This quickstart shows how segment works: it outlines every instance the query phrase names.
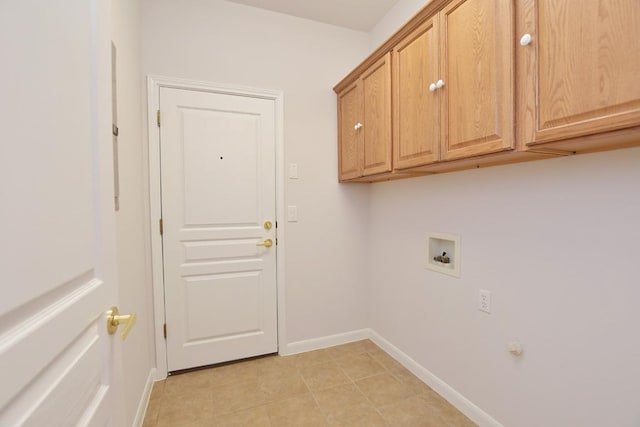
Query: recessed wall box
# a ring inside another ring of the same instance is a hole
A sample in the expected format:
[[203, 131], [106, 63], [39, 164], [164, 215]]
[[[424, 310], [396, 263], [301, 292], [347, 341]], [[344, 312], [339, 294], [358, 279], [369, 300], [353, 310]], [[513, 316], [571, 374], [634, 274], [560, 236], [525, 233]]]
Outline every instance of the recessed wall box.
[[428, 233], [427, 238], [427, 257], [426, 268], [435, 271], [460, 278], [460, 236], [437, 233]]

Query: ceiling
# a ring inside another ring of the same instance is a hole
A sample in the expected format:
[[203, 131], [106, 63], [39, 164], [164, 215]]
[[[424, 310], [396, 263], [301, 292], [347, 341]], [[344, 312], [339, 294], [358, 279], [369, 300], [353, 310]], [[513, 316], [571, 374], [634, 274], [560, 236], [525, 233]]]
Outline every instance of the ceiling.
[[233, 2], [317, 21], [362, 31], [369, 32], [381, 18], [400, 0], [228, 0]]

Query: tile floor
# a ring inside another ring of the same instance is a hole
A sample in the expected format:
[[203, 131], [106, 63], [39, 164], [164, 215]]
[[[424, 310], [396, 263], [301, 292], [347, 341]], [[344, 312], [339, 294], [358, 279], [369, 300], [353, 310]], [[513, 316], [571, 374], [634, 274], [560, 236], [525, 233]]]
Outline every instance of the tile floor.
[[369, 340], [365, 340], [339, 346], [285, 357], [270, 356], [171, 376], [166, 380], [154, 384], [143, 427], [253, 426], [260, 427], [369, 426], [451, 427], [476, 425], [421, 381]]

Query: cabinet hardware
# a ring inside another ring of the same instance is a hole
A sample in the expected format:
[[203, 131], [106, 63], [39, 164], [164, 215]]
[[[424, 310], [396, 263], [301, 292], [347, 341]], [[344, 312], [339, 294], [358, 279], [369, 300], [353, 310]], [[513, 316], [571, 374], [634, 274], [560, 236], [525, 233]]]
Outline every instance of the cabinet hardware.
[[522, 36], [520, 40], [520, 44], [521, 46], [525, 46], [529, 45], [532, 41], [532, 35], [527, 33]]

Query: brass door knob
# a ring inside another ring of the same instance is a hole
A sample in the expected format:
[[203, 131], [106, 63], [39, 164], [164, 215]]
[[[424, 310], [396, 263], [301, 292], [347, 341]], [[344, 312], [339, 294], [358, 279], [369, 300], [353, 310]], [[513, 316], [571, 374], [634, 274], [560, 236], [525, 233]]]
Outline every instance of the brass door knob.
[[117, 330], [119, 325], [126, 325], [121, 335], [121, 339], [125, 340], [127, 336], [133, 327], [136, 321], [137, 317], [136, 313], [120, 315], [118, 308], [114, 306], [109, 310], [107, 312], [107, 330], [110, 335], [114, 334]]
[[270, 248], [273, 244], [273, 243], [272, 239], [268, 238], [262, 242], [257, 243], [256, 246], [262, 246], [268, 248]]

